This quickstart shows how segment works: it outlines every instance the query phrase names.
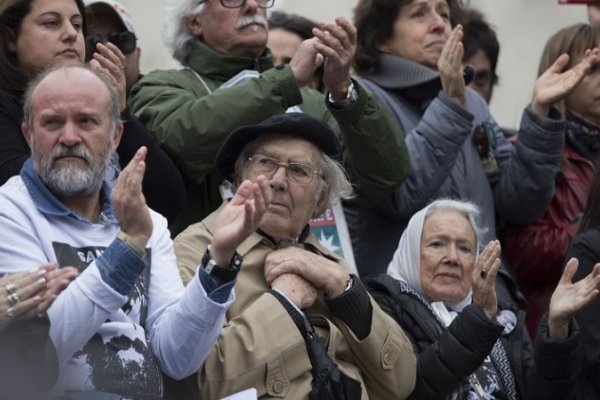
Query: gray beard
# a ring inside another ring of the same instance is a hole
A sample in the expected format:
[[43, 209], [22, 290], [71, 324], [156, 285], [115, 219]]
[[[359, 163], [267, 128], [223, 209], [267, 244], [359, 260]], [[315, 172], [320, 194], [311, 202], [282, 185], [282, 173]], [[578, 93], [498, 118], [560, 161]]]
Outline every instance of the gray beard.
[[48, 188], [56, 195], [60, 197], [88, 197], [98, 192], [102, 186], [104, 176], [104, 172], [98, 172], [89, 167], [84, 169], [73, 165], [68, 165], [64, 166], [51, 168], [46, 177], [41, 177]]
[[[59, 197], [89, 197], [99, 192], [102, 186], [111, 155], [112, 139], [107, 145], [105, 149], [97, 160], [93, 159], [88, 150], [81, 145], [73, 148], [66, 148], [61, 145], [57, 145], [49, 154], [43, 155], [39, 155], [35, 150], [32, 156], [34, 161], [34, 165], [40, 178], [52, 193]], [[77, 155], [84, 157], [87, 162], [87, 167], [81, 167], [72, 163], [67, 163], [66, 165], [56, 164], [55, 158], [64, 153]], [[34, 143], [32, 143], [32, 150], [35, 149]]]

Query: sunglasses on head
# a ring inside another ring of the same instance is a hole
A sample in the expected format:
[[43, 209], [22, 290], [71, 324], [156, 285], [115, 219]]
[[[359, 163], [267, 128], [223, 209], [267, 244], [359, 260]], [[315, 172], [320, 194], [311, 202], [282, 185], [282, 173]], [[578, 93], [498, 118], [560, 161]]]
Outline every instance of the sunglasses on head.
[[87, 35], [86, 40], [87, 60], [91, 59], [93, 54], [96, 50], [97, 43], [104, 43], [108, 41], [118, 47], [124, 55], [129, 55], [136, 49], [136, 41], [137, 39], [134, 33], [127, 31], [121, 31], [119, 32], [112, 32], [104, 37], [100, 35]]

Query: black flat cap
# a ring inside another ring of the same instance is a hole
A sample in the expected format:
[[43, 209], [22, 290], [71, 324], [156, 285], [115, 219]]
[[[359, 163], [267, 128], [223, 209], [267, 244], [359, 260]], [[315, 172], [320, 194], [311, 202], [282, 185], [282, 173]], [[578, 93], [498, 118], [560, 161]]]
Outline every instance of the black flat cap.
[[341, 146], [330, 127], [323, 122], [304, 113], [286, 113], [273, 116], [256, 125], [241, 126], [230, 133], [221, 146], [216, 156], [215, 163], [218, 170], [227, 180], [233, 180], [235, 162], [246, 145], [264, 134], [278, 134], [294, 136], [304, 139], [314, 144], [326, 154], [334, 158], [339, 157], [341, 150]]

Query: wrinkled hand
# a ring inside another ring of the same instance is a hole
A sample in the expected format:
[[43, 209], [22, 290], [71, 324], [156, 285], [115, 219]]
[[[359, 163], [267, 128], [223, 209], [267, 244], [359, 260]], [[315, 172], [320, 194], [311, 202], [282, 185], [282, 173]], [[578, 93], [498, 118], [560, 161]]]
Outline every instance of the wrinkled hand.
[[89, 63], [92, 69], [107, 76], [113, 83], [117, 89], [119, 94], [120, 111], [125, 110], [127, 103], [126, 78], [124, 68], [125, 68], [126, 58], [118, 47], [108, 41], [106, 44], [98, 43], [96, 50], [93, 55], [93, 59]]
[[47, 268], [45, 288], [41, 296], [42, 300], [36, 307], [28, 312], [25, 317], [30, 318], [44, 314], [63, 290], [75, 279], [79, 276], [78, 270], [74, 267], [67, 267], [57, 268], [55, 264], [48, 268]]
[[313, 28], [313, 33], [318, 40], [315, 43], [315, 48], [324, 58], [324, 68], [323, 83], [332, 96], [334, 100], [341, 100], [347, 97], [347, 90], [350, 83], [350, 72], [353, 59], [356, 51], [357, 39], [357, 32], [355, 26], [347, 19], [343, 17], [339, 17], [335, 19], [335, 23], [320, 23], [318, 28]]
[[318, 293], [317, 289], [310, 283], [299, 275], [291, 273], [287, 273], [278, 276], [271, 284], [272, 289], [276, 289], [282, 293], [293, 303], [300, 309], [305, 309], [311, 307], [316, 301]]
[[303, 87], [307, 85], [313, 77], [317, 68], [319, 68], [322, 64], [324, 59], [322, 54], [317, 51], [316, 46], [318, 39], [313, 37], [302, 42], [289, 64], [293, 74], [297, 82], [299, 87]]
[[466, 100], [466, 87], [463, 75], [463, 68], [462, 61], [464, 54], [464, 47], [462, 43], [463, 33], [463, 26], [457, 25], [453, 30], [442, 50], [437, 66], [441, 81], [443, 91], [461, 105], [464, 105]]
[[565, 340], [568, 336], [568, 330], [571, 319], [576, 313], [598, 296], [600, 284], [600, 263], [596, 264], [591, 272], [584, 278], [575, 283], [571, 282], [578, 268], [579, 263], [576, 258], [571, 258], [567, 263], [559, 282], [551, 297], [549, 308], [549, 335], [551, 339], [558, 340]]
[[57, 271], [57, 264], [50, 263], [42, 265], [38, 270], [6, 275], [0, 279], [0, 331], [10, 324], [14, 320], [27, 320], [44, 313], [60, 292], [67, 286], [69, 282], [77, 276], [77, 271], [70, 266]]
[[264, 266], [266, 282], [270, 284], [281, 275], [289, 273], [297, 274], [308, 281], [315, 287], [324, 291], [326, 297], [330, 298], [335, 297], [343, 293], [349, 278], [349, 275], [342, 265], [332, 261], [324, 257], [299, 247], [295, 246], [290, 246], [273, 251], [266, 257]]
[[472, 302], [482, 308], [487, 317], [491, 319], [497, 314], [497, 299], [495, 289], [495, 279], [501, 263], [499, 258], [501, 251], [501, 247], [498, 240], [494, 240], [489, 242], [480, 254], [477, 260], [472, 277]]
[[225, 266], [229, 264], [238, 245], [254, 232], [258, 227], [262, 218], [270, 205], [272, 197], [272, 189], [267, 179], [261, 174], [254, 183], [249, 180], [244, 181], [237, 189], [235, 194], [231, 201], [224, 207], [215, 220], [215, 227], [213, 237], [211, 244], [211, 255], [217, 265]]
[[0, 331], [10, 324], [14, 319], [23, 319], [24, 314], [35, 308], [42, 300], [41, 296], [46, 284], [46, 270], [42, 268], [37, 270], [6, 275], [0, 278]]
[[563, 53], [537, 80], [534, 87], [534, 92], [531, 106], [534, 113], [541, 117], [547, 117], [551, 106], [565, 97], [578, 85], [588, 72], [593, 65], [599, 62], [599, 48], [586, 50], [581, 61], [570, 69], [563, 72], [569, 61], [569, 56]]
[[130, 236], [139, 244], [140, 248], [145, 248], [148, 241], [152, 233], [153, 227], [152, 220], [142, 190], [142, 183], [146, 167], [145, 160], [147, 153], [147, 148], [143, 145], [137, 151], [127, 166], [121, 171], [112, 191], [111, 198], [115, 214], [119, 222], [121, 230]]

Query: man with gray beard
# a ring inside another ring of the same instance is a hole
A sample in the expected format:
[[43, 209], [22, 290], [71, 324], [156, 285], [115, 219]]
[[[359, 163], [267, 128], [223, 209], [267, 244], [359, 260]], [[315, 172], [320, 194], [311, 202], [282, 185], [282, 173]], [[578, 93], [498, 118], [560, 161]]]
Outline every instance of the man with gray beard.
[[[111, 158], [115, 127], [110, 127], [113, 134], [111, 140], [107, 141], [97, 160], [93, 158], [84, 145], [78, 144], [71, 147], [59, 143], [47, 154], [36, 152], [33, 156], [34, 167], [41, 179], [54, 194], [70, 197], [85, 197], [90, 196], [100, 191], [109, 162]], [[74, 157], [83, 160], [88, 167], [83, 169], [72, 163], [61, 165], [59, 161], [66, 157]], [[31, 136], [30, 142], [32, 149], [36, 147], [35, 137]], [[33, 121], [29, 121], [28, 126], [33, 126]]]
[[[185, 289], [179, 276], [166, 219], [146, 206], [142, 188], [147, 148], [140, 148], [112, 187], [104, 178], [110, 156], [118, 145], [123, 131], [117, 92], [106, 78], [83, 66], [65, 66], [45, 72], [32, 83], [26, 94], [25, 115], [22, 130], [33, 152], [18, 175], [10, 179], [0, 190], [0, 275], [29, 270], [50, 262], [62, 267], [75, 266], [80, 274], [54, 301], [47, 314], [51, 325], [49, 334], [56, 349], [60, 368], [59, 382], [46, 398], [66, 394], [69, 399], [162, 399], [163, 391], [161, 372], [174, 379], [181, 379], [198, 370], [220, 332], [225, 311], [233, 300], [235, 273], [216, 287], [207, 273], [200, 269]], [[250, 187], [237, 197], [239, 204], [249, 203], [237, 220], [229, 221], [228, 229], [242, 226], [247, 229], [256, 229], [250, 222], [264, 213], [262, 193], [258, 188]], [[12, 300], [19, 303], [18, 290]]]
[[[131, 90], [130, 108], [180, 168], [187, 190], [188, 201], [173, 229], [175, 235], [192, 223], [199, 222], [222, 203], [225, 191], [218, 190], [223, 179], [214, 166], [215, 155], [229, 133], [240, 126], [256, 124], [272, 116], [290, 111], [306, 113], [327, 123], [344, 145], [343, 165], [348, 172], [361, 204], [375, 205], [406, 177], [408, 170], [408, 158], [400, 125], [391, 121], [382, 105], [350, 77], [350, 69], [356, 46], [356, 28], [345, 18], [341, 17], [330, 23], [321, 23], [313, 31], [314, 37], [304, 41], [289, 64], [274, 67], [272, 54], [267, 47], [268, 27], [265, 11], [274, 5], [274, 0], [167, 0], [164, 42], [184, 68], [179, 70], [154, 71], [144, 76]], [[307, 86], [319, 65], [324, 67], [323, 81], [328, 93], [325, 97]]]

